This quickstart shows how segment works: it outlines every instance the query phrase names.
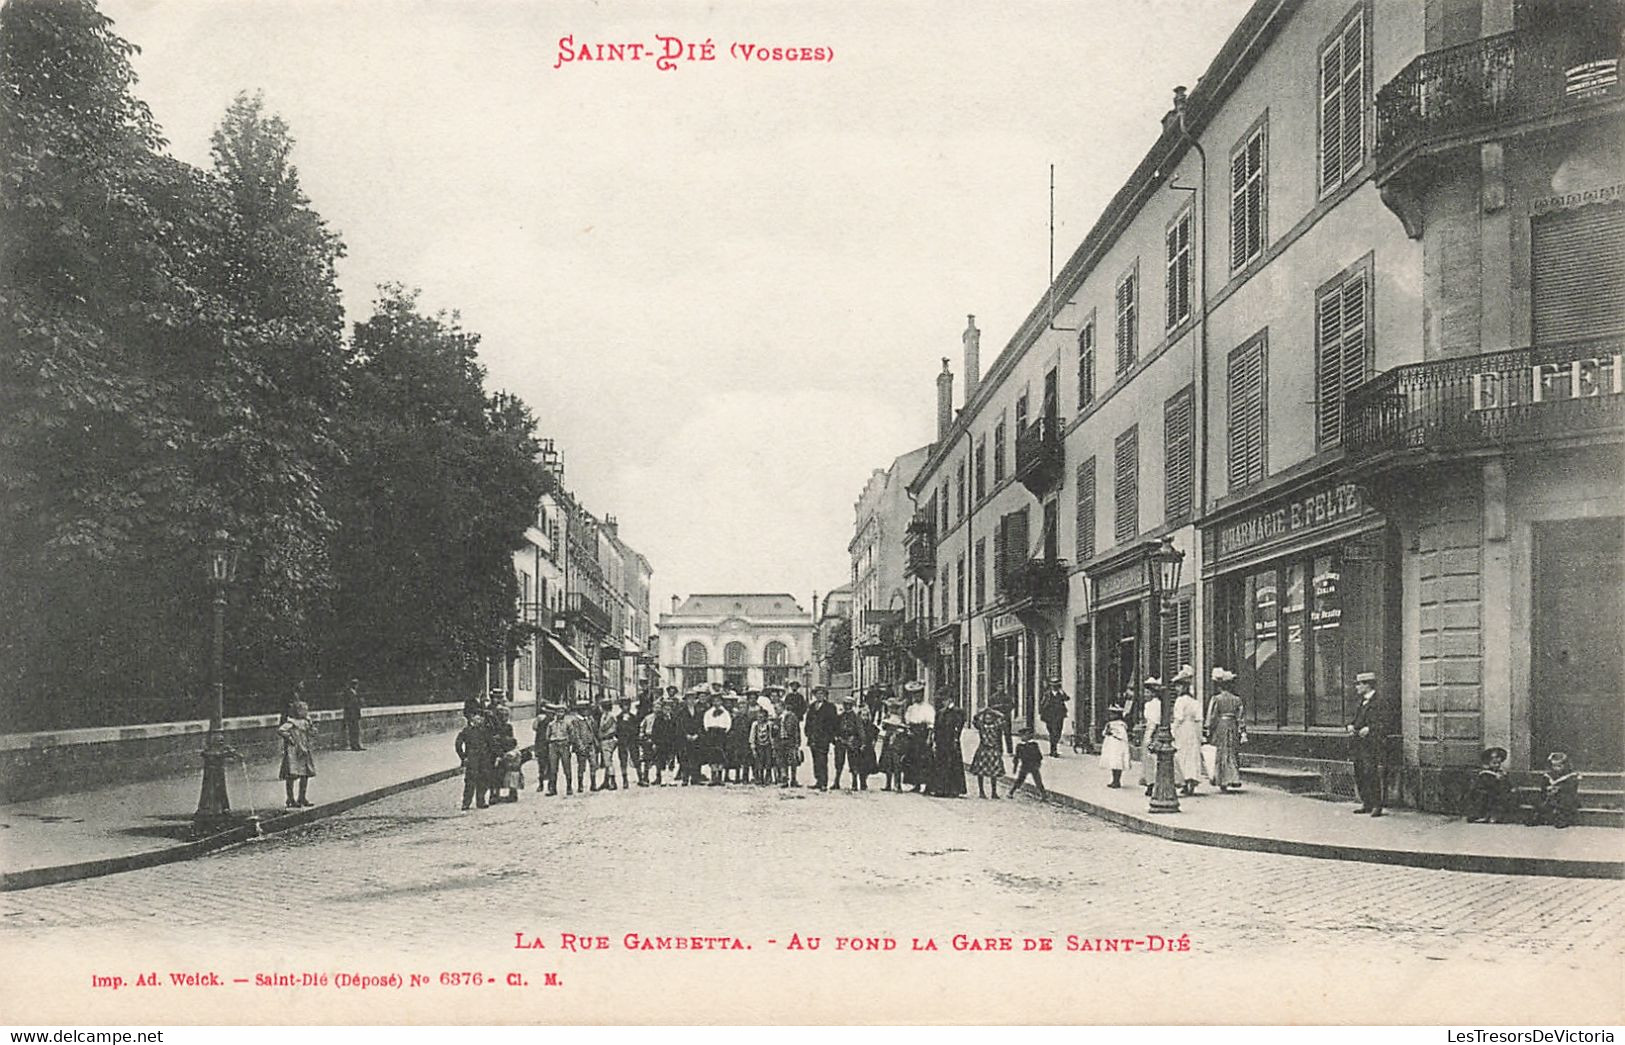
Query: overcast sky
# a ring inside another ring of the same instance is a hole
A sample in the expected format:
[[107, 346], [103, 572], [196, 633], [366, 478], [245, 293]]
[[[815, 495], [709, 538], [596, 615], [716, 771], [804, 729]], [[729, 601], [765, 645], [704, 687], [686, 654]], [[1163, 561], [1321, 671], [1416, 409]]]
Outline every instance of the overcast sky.
[[[1066, 258], [1155, 137], [1175, 84], [1193, 84], [1246, 8], [1247, 0], [1010, 3], [531, 2], [478, 0], [103, 0], [118, 32], [140, 46], [138, 94], [150, 104], [179, 158], [206, 165], [209, 134], [238, 90], [258, 89], [291, 126], [305, 191], [349, 246], [339, 274], [351, 323], [367, 316], [376, 284], [394, 279], [421, 288], [426, 306], [461, 310], [466, 327], [480, 333], [491, 385], [521, 394], [562, 449], [568, 484], [594, 513], [618, 515], [622, 536], [653, 563], [655, 612], [688, 591], [791, 591], [804, 601], [848, 579], [854, 503], [872, 469], [931, 439], [939, 358], [950, 355], [961, 393], [960, 335], [968, 313], [977, 315], [985, 369], [1048, 285], [1048, 164], [1056, 164], [1057, 265]], [[657, 44], [656, 34], [716, 44], [717, 60], [661, 72], [650, 62], [556, 64], [560, 40]], [[731, 43], [834, 48], [829, 64], [746, 64], [726, 54]]]

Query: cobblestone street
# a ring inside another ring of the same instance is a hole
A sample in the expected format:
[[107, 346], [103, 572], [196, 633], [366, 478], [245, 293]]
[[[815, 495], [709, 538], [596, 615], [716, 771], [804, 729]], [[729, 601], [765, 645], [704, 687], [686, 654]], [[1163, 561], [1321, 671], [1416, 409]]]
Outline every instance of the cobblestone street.
[[[740, 787], [643, 789], [571, 798], [524, 795], [522, 803], [460, 813], [460, 783], [450, 782], [397, 796], [298, 832], [188, 863], [4, 895], [0, 905], [9, 939], [54, 952], [197, 954], [203, 942], [241, 957], [387, 950], [415, 957], [469, 953], [510, 958], [516, 931], [541, 936], [554, 948], [558, 933], [605, 934], [620, 951], [624, 933], [737, 936], [758, 951], [782, 948], [793, 932], [821, 936], [827, 949], [837, 936], [934, 937], [945, 952], [954, 934], [1036, 936], [1095, 938], [1190, 934], [1192, 961], [1252, 967], [1288, 959], [1302, 967], [1366, 957], [1403, 980], [1415, 974], [1492, 969], [1501, 962], [1568, 968], [1617, 981], [1625, 940], [1625, 882], [1479, 875], [1260, 854], [1165, 842], [1028, 799], [946, 801], [872, 791], [862, 795]], [[553, 951], [548, 958], [561, 968], [582, 958]]]

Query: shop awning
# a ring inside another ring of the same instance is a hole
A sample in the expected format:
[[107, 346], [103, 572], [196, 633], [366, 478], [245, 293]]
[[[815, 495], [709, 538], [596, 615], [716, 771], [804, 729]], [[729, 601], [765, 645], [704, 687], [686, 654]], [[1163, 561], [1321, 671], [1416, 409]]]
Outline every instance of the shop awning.
[[583, 678], [590, 677], [590, 672], [588, 667], [575, 653], [553, 636], [544, 636], [549, 647]]

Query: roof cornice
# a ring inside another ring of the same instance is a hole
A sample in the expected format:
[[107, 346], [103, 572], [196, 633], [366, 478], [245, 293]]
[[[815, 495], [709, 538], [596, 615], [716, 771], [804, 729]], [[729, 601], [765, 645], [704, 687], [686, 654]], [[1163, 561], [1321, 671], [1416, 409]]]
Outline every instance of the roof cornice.
[[[1051, 300], [1067, 300], [1080, 288], [1102, 258], [1160, 185], [1151, 176], [1159, 170], [1170, 170], [1190, 149], [1180, 129], [1169, 123], [1116, 194], [1014, 334], [978, 382], [977, 391], [961, 409], [907, 488], [915, 496], [924, 488], [920, 480], [933, 476], [961, 435], [965, 433], [1011, 371], [1049, 325]], [[1255, 0], [1187, 97], [1187, 132], [1198, 137], [1239, 79], [1250, 69], [1278, 30], [1304, 0]]]

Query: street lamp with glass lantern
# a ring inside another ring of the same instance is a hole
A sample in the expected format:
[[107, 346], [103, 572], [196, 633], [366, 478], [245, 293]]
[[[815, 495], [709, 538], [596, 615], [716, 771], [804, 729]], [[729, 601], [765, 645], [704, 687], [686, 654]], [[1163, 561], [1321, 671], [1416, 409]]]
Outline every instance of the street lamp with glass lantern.
[[240, 551], [222, 529], [214, 534], [208, 557], [208, 578], [212, 588], [213, 627], [210, 670], [213, 695], [209, 727], [203, 751], [203, 775], [199, 803], [194, 818], [194, 828], [199, 835], [212, 833], [226, 826], [230, 819], [230, 807], [226, 783], [226, 761], [234, 752], [226, 745], [223, 728], [224, 710], [224, 621], [228, 588], [235, 578]]
[[[1163, 693], [1160, 702], [1160, 717], [1146, 753], [1157, 757], [1156, 775], [1148, 809], [1155, 814], [1179, 812], [1178, 792], [1175, 780], [1174, 745], [1171, 731], [1173, 704], [1170, 693]], [[1167, 597], [1178, 589], [1184, 553], [1173, 545], [1171, 536], [1164, 536], [1158, 548], [1148, 555], [1148, 578], [1152, 599], [1152, 619], [1157, 630], [1156, 640], [1151, 644], [1151, 657], [1160, 657], [1165, 634], [1164, 613], [1173, 607]]]

